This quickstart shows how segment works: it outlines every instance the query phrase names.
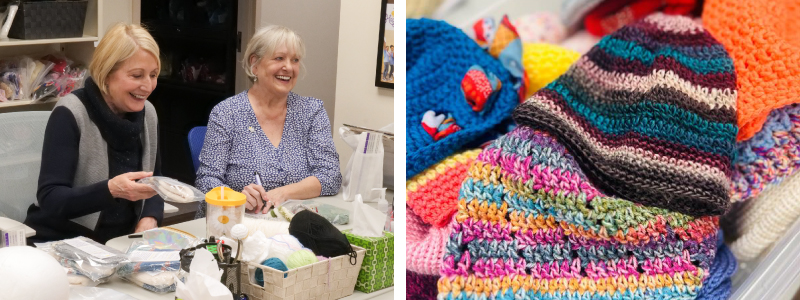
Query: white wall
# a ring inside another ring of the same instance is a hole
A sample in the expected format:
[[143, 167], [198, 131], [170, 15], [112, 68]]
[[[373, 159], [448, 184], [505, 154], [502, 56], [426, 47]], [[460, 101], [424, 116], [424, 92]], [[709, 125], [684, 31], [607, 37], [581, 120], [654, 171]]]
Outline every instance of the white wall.
[[394, 122], [394, 94], [392, 89], [379, 88], [374, 86], [380, 23], [381, 1], [375, 0], [346, 0], [341, 3], [340, 24], [339, 28], [338, 61], [334, 129], [334, 137], [341, 164], [345, 166], [353, 151], [341, 139], [338, 135], [338, 129], [343, 123], [370, 128], [379, 128]]
[[[295, 31], [302, 37], [306, 47], [306, 56], [303, 62], [306, 72], [302, 73], [293, 91], [302, 96], [311, 96], [322, 100], [329, 118], [333, 121], [335, 117], [334, 104], [336, 100], [337, 78], [337, 52], [338, 54], [340, 16], [339, 11], [340, 1], [297, 0], [289, 1], [267, 0], [256, 0], [255, 8], [256, 12], [255, 21], [256, 29], [272, 24], [285, 26]], [[242, 53], [246, 47], [247, 40], [242, 41]]]

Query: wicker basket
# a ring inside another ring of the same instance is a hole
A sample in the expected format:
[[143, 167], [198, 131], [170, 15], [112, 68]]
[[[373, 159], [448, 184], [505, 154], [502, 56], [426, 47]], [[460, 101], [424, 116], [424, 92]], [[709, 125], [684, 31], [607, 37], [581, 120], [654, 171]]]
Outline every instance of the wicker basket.
[[[242, 270], [242, 290], [252, 300], [273, 300], [277, 299], [288, 300], [300, 300], [313, 299], [326, 300], [339, 299], [353, 294], [359, 272], [366, 253], [365, 249], [357, 246], [351, 245], [356, 252], [355, 265], [351, 265], [351, 257], [347, 255], [340, 256], [284, 272], [266, 266], [249, 263]], [[261, 287], [250, 280], [250, 272], [255, 272], [250, 268], [260, 268], [263, 273], [265, 286]]]

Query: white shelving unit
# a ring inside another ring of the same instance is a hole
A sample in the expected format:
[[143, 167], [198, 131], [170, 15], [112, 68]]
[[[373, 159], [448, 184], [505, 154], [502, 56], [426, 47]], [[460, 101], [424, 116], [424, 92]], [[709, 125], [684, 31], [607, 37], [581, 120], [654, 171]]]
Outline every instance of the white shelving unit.
[[4, 102], [0, 102], [0, 108], [7, 107], [23, 106], [27, 105], [42, 104], [54, 103], [57, 102], [58, 98], [50, 98], [48, 99], [43, 101], [25, 100], [20, 100]]
[[99, 41], [98, 37], [94, 36], [88, 36], [84, 35], [83, 37], [67, 38], [52, 39], [30, 40], [10, 39], [7, 41], [0, 41], [0, 46], [13, 46], [28, 45], [51, 44], [73, 43], [78, 42], [88, 42]]
[[[4, 58], [25, 55], [33, 57], [39, 57], [48, 54], [60, 53], [72, 60], [85, 66], [90, 62], [97, 42], [101, 39], [105, 32], [112, 24], [119, 22], [132, 23], [134, 3], [139, 0], [88, 0], [87, 10], [82, 37], [67, 38], [30, 40], [10, 39], [6, 41], [0, 41], [0, 58]], [[0, 113], [24, 110], [50, 110], [58, 99], [54, 98], [44, 101], [37, 101], [23, 100], [4, 102], [0, 103]]]

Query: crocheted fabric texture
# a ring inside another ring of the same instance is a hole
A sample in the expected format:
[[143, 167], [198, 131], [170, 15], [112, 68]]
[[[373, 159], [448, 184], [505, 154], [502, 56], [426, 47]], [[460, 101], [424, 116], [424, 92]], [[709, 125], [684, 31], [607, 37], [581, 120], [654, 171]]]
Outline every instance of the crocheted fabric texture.
[[710, 216], [697, 218], [660, 208], [644, 206], [600, 193], [586, 178], [571, 155], [548, 134], [521, 126], [494, 142], [479, 155], [461, 189], [459, 209], [454, 218], [438, 285], [440, 299], [692, 299], [697, 296], [704, 280], [708, 275], [717, 247], [718, 217]]
[[414, 273], [416, 272], [406, 271], [406, 299], [415, 300], [436, 299], [437, 291], [437, 282], [440, 276], [436, 275], [429, 275]]
[[800, 15], [800, 1], [794, 0], [756, 1], [723, 0], [707, 0], [704, 5], [702, 20], [704, 26], [728, 51], [733, 59], [737, 74], [739, 97], [737, 104], [738, 123], [739, 129], [738, 140], [747, 140], [757, 133], [761, 128], [771, 111], [789, 104], [800, 102], [800, 32], [795, 25]]
[[608, 194], [650, 206], [656, 206], [695, 216], [723, 214], [729, 206], [732, 166], [732, 159], [735, 155], [736, 119], [735, 111], [736, 95], [733, 63], [721, 45], [689, 18], [658, 13], [623, 28], [604, 38], [563, 75], [535, 94], [515, 110], [514, 118], [517, 123], [545, 129], [554, 134], [569, 148], [594, 184]]
[[422, 274], [434, 275], [438, 275], [440, 269], [445, 247], [448, 237], [449, 227], [444, 227], [438, 228], [425, 223], [407, 207], [406, 212], [407, 219], [406, 226], [406, 249], [410, 250], [406, 252], [406, 270]]
[[718, 234], [717, 251], [709, 275], [706, 279], [698, 295], [697, 300], [727, 300], [731, 293], [731, 277], [736, 272], [738, 264], [732, 252], [724, 243], [722, 234]]
[[544, 43], [523, 43], [523, 52], [522, 63], [528, 77], [529, 84], [528, 89], [528, 97], [554, 80], [567, 71], [572, 64], [580, 57], [579, 53], [575, 51], [555, 45]]
[[[406, 23], [407, 27], [407, 70], [406, 121], [408, 125], [406, 132], [406, 163], [407, 167], [406, 178], [410, 178], [457, 151], [484, 134], [508, 117], [519, 102], [519, 97], [513, 87], [511, 75], [500, 62], [478, 46], [475, 42], [459, 29], [444, 22], [425, 19], [408, 19]], [[473, 111], [462, 92], [461, 81], [472, 65], [479, 65], [485, 70], [494, 74], [501, 80], [502, 86], [480, 112]], [[439, 114], [452, 113], [456, 123], [462, 129], [437, 141], [420, 126], [424, 112], [432, 110]]]
[[457, 209], [458, 195], [462, 182], [466, 178], [469, 165], [479, 154], [481, 150], [477, 149], [455, 154], [434, 165], [407, 181], [406, 192], [406, 203], [423, 222], [439, 227], [444, 227], [450, 220]]
[[742, 203], [729, 214], [725, 215], [726, 233], [732, 236], [734, 241], [730, 243], [732, 251], [739, 260], [748, 261], [757, 257], [785, 234], [792, 225], [800, 216], [800, 172], [787, 178], [778, 185], [773, 186], [766, 190], [754, 199]]
[[780, 182], [787, 177], [797, 172], [800, 167], [800, 103], [772, 111], [761, 130], [752, 138], [736, 145], [738, 154], [734, 164], [734, 172], [732, 176], [733, 185], [732, 202], [748, 200], [759, 195], [763, 190]]

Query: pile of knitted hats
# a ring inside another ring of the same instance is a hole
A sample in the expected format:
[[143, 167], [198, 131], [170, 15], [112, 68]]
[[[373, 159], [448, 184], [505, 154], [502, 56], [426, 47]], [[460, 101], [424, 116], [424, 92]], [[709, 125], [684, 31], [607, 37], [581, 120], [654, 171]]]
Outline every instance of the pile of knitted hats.
[[738, 152], [734, 163], [732, 196], [733, 210], [721, 220], [733, 252], [739, 260], [751, 260], [758, 257], [787, 231], [791, 224], [800, 217], [800, 176], [797, 172], [800, 167], [800, 104], [800, 32], [791, 26], [800, 15], [800, 2], [789, 0], [762, 1], [707, 0], [703, 8], [702, 21], [711, 34], [723, 45], [733, 59], [737, 75], [738, 100], [737, 104], [738, 142], [736, 146]]
[[[734, 63], [724, 47], [703, 28], [687, 18], [655, 14], [608, 35], [553, 82], [546, 85], [512, 112], [518, 127], [496, 139], [480, 151], [461, 152], [468, 143], [441, 143], [446, 140], [422, 139], [407, 152], [429, 160], [407, 175], [407, 250], [407, 282], [409, 299], [444, 298], [475, 299], [496, 298], [547, 299], [575, 298], [584, 299], [668, 299], [679, 298], [724, 299], [730, 292], [730, 277], [737, 263], [721, 241], [718, 219], [729, 207], [737, 136], [737, 84]], [[407, 105], [410, 117], [418, 116], [433, 104], [419, 100], [434, 96], [447, 102], [437, 108], [469, 111], [470, 103], [440, 76], [457, 82], [484, 53], [468, 45], [430, 45], [425, 36], [461, 33], [442, 23], [428, 20], [407, 20], [409, 73], [423, 67], [411, 61], [433, 49], [453, 55], [427, 59], [433, 66], [423, 77], [409, 76]], [[485, 114], [453, 116], [464, 121], [461, 131], [478, 128], [476, 136], [487, 128]], [[492, 70], [504, 89], [509, 77], [489, 59], [480, 61], [483, 70]], [[501, 97], [496, 97], [489, 112], [505, 108]], [[416, 123], [408, 119], [409, 135]]]

